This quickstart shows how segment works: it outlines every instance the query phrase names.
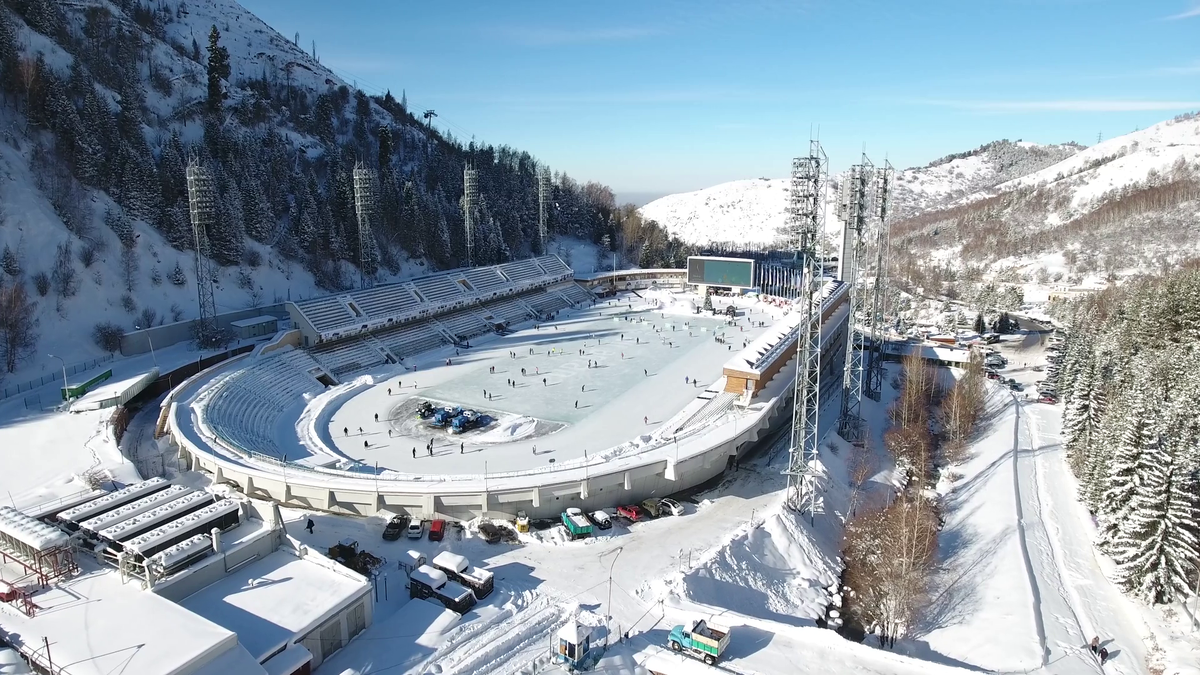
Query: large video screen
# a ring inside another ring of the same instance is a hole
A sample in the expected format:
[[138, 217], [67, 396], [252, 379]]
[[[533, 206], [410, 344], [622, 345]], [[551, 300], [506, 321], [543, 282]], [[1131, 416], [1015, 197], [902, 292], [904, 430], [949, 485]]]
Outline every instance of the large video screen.
[[750, 288], [754, 287], [754, 261], [749, 259], [741, 259], [706, 257], [688, 257], [688, 271], [687, 280], [689, 284]]

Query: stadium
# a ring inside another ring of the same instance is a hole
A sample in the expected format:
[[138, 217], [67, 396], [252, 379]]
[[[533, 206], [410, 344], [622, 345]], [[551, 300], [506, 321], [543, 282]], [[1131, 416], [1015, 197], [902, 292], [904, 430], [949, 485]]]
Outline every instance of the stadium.
[[[186, 465], [253, 496], [303, 508], [362, 516], [385, 510], [425, 518], [467, 520], [478, 517], [555, 517], [567, 507], [604, 508], [676, 493], [709, 481], [735, 464], [737, 456], [791, 417], [795, 352], [802, 316], [787, 299], [749, 291], [759, 281], [749, 260], [744, 271], [725, 258], [708, 266], [721, 277], [707, 280], [697, 270], [630, 270], [576, 275], [558, 256], [548, 255], [499, 265], [446, 271], [405, 281], [288, 303], [290, 329], [181, 383], [166, 397], [158, 427], [160, 442], [176, 445]], [[847, 287], [828, 279], [821, 290], [822, 402], [840, 393], [849, 311]], [[712, 289], [712, 311], [698, 310]]]

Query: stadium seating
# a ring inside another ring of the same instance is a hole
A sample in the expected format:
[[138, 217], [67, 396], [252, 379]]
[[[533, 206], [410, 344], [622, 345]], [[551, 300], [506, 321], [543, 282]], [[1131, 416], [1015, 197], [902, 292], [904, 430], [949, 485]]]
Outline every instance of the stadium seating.
[[522, 281], [536, 278], [545, 274], [534, 259], [527, 259], [503, 264], [498, 267], [499, 270], [504, 276], [513, 281]]
[[427, 302], [435, 304], [460, 298], [465, 295], [462, 287], [446, 276], [431, 276], [415, 279], [411, 282]]
[[415, 323], [407, 323], [391, 327], [372, 335], [378, 340], [390, 351], [398, 357], [404, 358], [448, 344], [447, 340], [437, 328], [428, 321], [422, 321]]
[[491, 328], [483, 319], [478, 310], [471, 308], [436, 317], [436, 321], [446, 328], [450, 333], [456, 336], [461, 340], [468, 340], [473, 337], [489, 332]]
[[313, 325], [317, 331], [333, 329], [346, 324], [355, 320], [353, 315], [336, 295], [319, 298], [296, 302], [297, 306]]
[[357, 306], [371, 318], [380, 318], [416, 308], [420, 302], [405, 284], [389, 284], [357, 292], [353, 300]]
[[510, 283], [493, 268], [489, 267], [485, 268], [475, 268], [467, 269], [464, 273], [465, 278], [476, 291], [482, 293], [500, 289]]
[[212, 385], [209, 391], [214, 392], [204, 405], [205, 415], [209, 426], [217, 436], [238, 448], [279, 456], [279, 450], [275, 440], [275, 428], [283, 412], [302, 399], [303, 395], [319, 393], [324, 387], [308, 373], [318, 366], [306, 352], [295, 350], [289, 350], [282, 353], [272, 354], [249, 361], [247, 366], [235, 371]]
[[561, 259], [556, 256], [543, 256], [536, 259], [536, 261], [546, 274], [555, 275], [566, 273], [572, 271]]
[[540, 290], [522, 297], [522, 299], [535, 309], [543, 314], [543, 315], [559, 311], [568, 307], [570, 305], [563, 296], [557, 293], [544, 290]]
[[520, 302], [514, 299], [505, 299], [484, 303], [483, 308], [484, 313], [490, 312], [492, 316], [497, 322], [501, 322], [507, 324], [516, 323], [530, 319], [531, 315], [527, 308]]
[[373, 367], [386, 363], [385, 357], [369, 343], [365, 340], [356, 337], [334, 342], [324, 343], [310, 350], [314, 358], [332, 375], [340, 379], [343, 375]]
[[560, 293], [568, 300], [577, 305], [588, 304], [595, 298], [592, 293], [576, 283], [572, 282], [561, 287], [550, 289]]

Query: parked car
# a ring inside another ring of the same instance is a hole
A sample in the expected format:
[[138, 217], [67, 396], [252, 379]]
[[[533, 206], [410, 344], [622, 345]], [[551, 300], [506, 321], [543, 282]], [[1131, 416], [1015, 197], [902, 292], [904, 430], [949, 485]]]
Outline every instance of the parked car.
[[662, 515], [662, 510], [660, 505], [661, 501], [660, 499], [651, 497], [645, 500], [641, 504], [642, 508], [649, 513], [650, 517], [656, 518]]
[[997, 380], [1001, 379], [999, 373], [994, 370], [989, 368], [985, 370], [985, 374], [988, 379], [993, 380]]
[[603, 510], [598, 510], [589, 514], [588, 513], [588, 518], [592, 521], [596, 528], [602, 530], [612, 529], [612, 522], [611, 518], [607, 512]]
[[409, 526], [410, 522], [410, 517], [402, 514], [393, 516], [385, 526], [382, 536], [384, 540], [391, 541], [398, 540], [405, 532]]
[[1041, 394], [1037, 400], [1041, 403], [1054, 404], [1058, 404], [1058, 399], [1056, 395], [1050, 394]]
[[502, 535], [500, 528], [489, 522], [479, 524], [478, 529], [479, 533], [485, 540], [488, 544], [494, 544], [500, 541]]
[[1035, 372], [1042, 372], [1046, 369], [1042, 366], [1040, 365], [1036, 365], [1031, 369]]
[[407, 538], [412, 539], [418, 539], [422, 538], [424, 531], [423, 521], [417, 520], [410, 523], [407, 529]]
[[436, 519], [431, 522], [428, 535], [429, 541], [441, 541], [444, 536], [446, 525], [446, 521], [442, 519]]
[[635, 522], [642, 520], [648, 517], [648, 515], [643, 508], [635, 504], [633, 505], [628, 505], [620, 506], [616, 509], [619, 515]]
[[683, 506], [678, 502], [669, 498], [662, 498], [659, 503], [660, 508], [663, 514], [668, 514], [675, 516], [680, 516], [684, 514]]

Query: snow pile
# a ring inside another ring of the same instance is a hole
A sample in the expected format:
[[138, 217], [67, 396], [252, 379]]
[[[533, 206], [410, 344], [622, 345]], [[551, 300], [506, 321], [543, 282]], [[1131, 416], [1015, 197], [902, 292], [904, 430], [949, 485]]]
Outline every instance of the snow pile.
[[531, 436], [537, 431], [538, 421], [533, 417], [521, 415], [502, 420], [496, 427], [474, 437], [471, 443], [503, 443], [510, 442]]

